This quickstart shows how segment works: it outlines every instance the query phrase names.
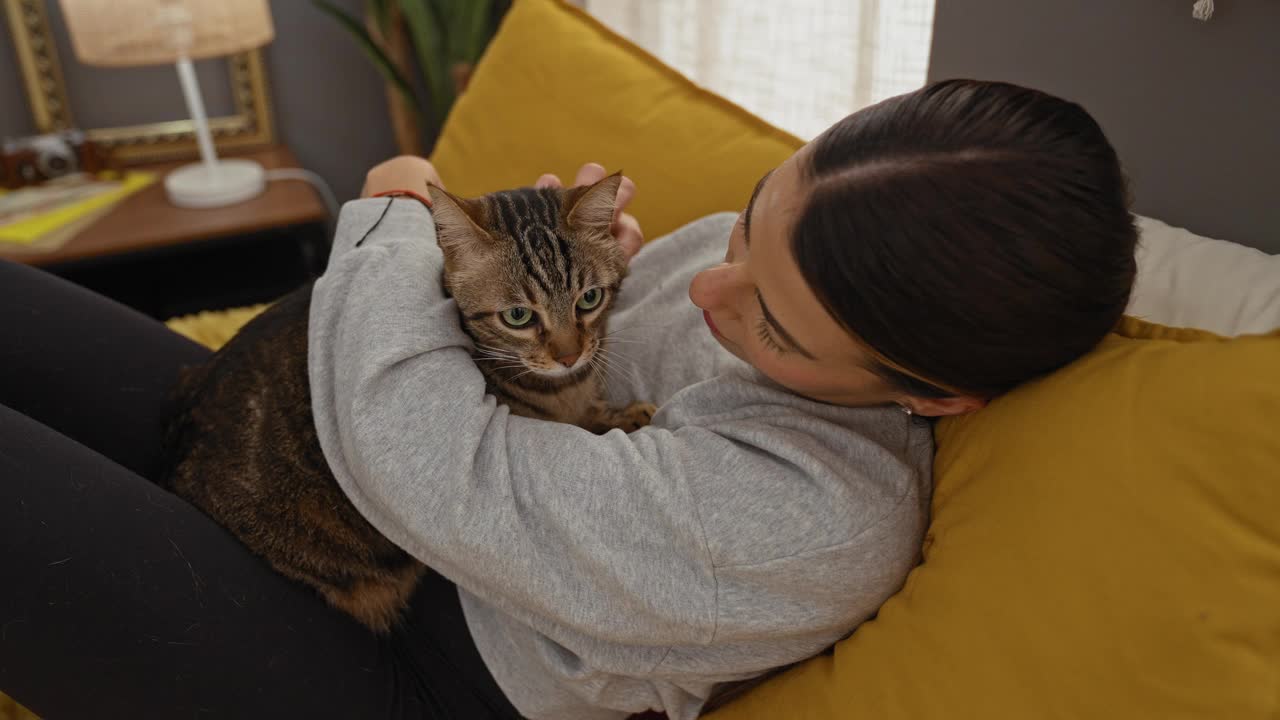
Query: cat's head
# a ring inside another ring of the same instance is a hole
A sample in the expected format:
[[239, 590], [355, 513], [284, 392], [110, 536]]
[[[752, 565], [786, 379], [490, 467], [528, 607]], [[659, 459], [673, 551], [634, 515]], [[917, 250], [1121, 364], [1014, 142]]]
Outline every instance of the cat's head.
[[432, 186], [437, 240], [445, 255], [445, 285], [458, 304], [468, 332], [476, 342], [481, 362], [509, 377], [526, 371], [545, 378], [565, 378], [587, 372], [603, 347], [607, 315], [627, 270], [627, 258], [610, 232], [621, 175], [617, 173], [587, 187], [507, 190], [474, 199], [461, 199]]

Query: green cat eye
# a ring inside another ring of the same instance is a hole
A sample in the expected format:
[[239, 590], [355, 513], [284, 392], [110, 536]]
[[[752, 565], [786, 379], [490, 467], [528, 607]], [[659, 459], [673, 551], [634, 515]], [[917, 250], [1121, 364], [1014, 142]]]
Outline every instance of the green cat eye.
[[592, 288], [583, 293], [577, 302], [577, 307], [582, 310], [592, 310], [602, 302], [604, 292], [598, 288]]
[[513, 328], [521, 328], [530, 324], [534, 318], [534, 314], [529, 308], [523, 307], [514, 307], [501, 312], [500, 317], [505, 324]]

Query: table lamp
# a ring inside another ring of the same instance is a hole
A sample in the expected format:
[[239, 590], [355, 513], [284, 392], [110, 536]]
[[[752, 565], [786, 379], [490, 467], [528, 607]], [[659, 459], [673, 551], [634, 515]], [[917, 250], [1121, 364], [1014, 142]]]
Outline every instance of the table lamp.
[[193, 121], [202, 162], [181, 167], [168, 174], [163, 182], [171, 203], [182, 207], [205, 208], [234, 204], [261, 194], [265, 185], [264, 169], [257, 162], [241, 159], [217, 159], [192, 60], [229, 55], [265, 45], [273, 39], [273, 27], [267, 0], [60, 0], [76, 57], [87, 65], [121, 67], [175, 63], [187, 107]]

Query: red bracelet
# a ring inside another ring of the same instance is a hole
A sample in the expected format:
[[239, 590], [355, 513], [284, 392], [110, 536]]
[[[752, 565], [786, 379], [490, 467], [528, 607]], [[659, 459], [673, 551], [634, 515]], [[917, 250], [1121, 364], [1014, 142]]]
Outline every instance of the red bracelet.
[[417, 200], [423, 204], [428, 209], [432, 208], [432, 201], [425, 195], [409, 190], [387, 190], [373, 195], [370, 197], [405, 197]]

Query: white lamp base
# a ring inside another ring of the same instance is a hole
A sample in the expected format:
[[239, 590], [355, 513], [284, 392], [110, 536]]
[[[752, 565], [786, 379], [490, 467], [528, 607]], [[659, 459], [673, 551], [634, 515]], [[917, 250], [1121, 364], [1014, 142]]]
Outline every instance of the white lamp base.
[[187, 208], [208, 208], [225, 206], [241, 202], [261, 194], [265, 188], [265, 175], [263, 167], [255, 161], [242, 159], [216, 160], [212, 169], [202, 163], [189, 164], [173, 170], [165, 178], [164, 183], [170, 202], [177, 206]]

